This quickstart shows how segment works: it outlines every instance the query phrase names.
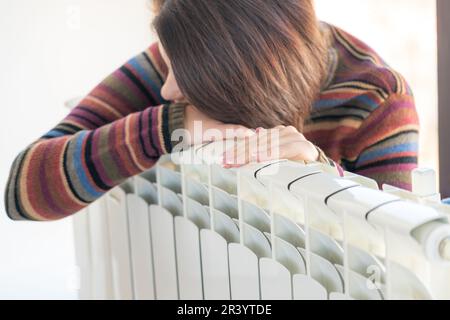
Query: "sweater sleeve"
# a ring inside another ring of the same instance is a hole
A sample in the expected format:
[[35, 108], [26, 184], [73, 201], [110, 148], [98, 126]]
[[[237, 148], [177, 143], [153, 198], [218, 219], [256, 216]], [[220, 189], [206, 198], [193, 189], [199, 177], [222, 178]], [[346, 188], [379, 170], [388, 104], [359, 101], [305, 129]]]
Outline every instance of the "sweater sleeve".
[[172, 148], [171, 132], [183, 126], [184, 105], [170, 104], [162, 99], [160, 92], [166, 70], [156, 44], [129, 61], [109, 76], [91, 91], [58, 125], [19, 154], [12, 165], [5, 193], [6, 212], [12, 220], [31, 220], [40, 221], [57, 220], [76, 213], [128, 178], [151, 168], [162, 154], [170, 153]]
[[377, 181], [379, 185], [388, 184], [411, 191], [411, 171], [417, 167], [418, 159], [419, 121], [413, 97], [405, 94], [393, 94], [366, 119], [356, 133], [344, 141], [346, 158], [341, 161], [346, 170], [371, 178]]

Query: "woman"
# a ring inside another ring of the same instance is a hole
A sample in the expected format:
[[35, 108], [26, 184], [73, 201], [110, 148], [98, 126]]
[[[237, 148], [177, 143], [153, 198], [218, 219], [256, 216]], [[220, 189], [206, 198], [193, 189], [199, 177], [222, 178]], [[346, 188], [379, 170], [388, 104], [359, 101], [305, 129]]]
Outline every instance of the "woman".
[[[130, 177], [151, 168], [162, 154], [170, 153], [177, 142], [171, 139], [172, 133], [183, 128], [192, 134], [195, 121], [202, 121], [202, 131], [214, 128], [224, 132], [228, 129], [248, 128], [257, 130], [245, 136], [247, 141], [258, 141], [259, 151], [268, 148], [267, 136], [275, 130], [279, 133], [279, 143], [272, 147], [279, 151], [278, 157], [294, 160], [321, 161], [376, 179], [379, 184], [387, 183], [407, 189], [411, 187], [410, 172], [417, 164], [418, 120], [411, 91], [402, 76], [391, 68], [367, 45], [340, 29], [317, 21], [311, 0], [155, 0], [157, 14], [154, 24], [160, 41], [121, 67], [101, 83], [56, 127], [19, 154], [12, 167], [5, 198], [8, 216], [16, 220], [56, 220], [75, 213]], [[224, 166], [241, 165], [231, 153], [224, 154]], [[259, 160], [245, 156], [245, 162]], [[239, 146], [238, 154], [247, 152]]]

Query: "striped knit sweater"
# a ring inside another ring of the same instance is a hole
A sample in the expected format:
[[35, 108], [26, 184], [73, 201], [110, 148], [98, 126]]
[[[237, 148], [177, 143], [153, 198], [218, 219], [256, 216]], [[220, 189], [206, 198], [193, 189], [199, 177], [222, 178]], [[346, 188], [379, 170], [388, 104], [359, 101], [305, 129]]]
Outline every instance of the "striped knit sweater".
[[[12, 166], [5, 196], [7, 214], [11, 219], [44, 221], [61, 219], [79, 211], [128, 178], [147, 170], [153, 166], [160, 156], [172, 151], [171, 132], [183, 126], [184, 107], [180, 105], [170, 103], [161, 97], [160, 92], [167, 70], [159, 53], [158, 46], [154, 44], [144, 52], [129, 61], [109, 76], [88, 94], [75, 109], [52, 130], [33, 143], [18, 155]], [[350, 171], [376, 179], [380, 184], [385, 183], [410, 189], [410, 172], [417, 163], [418, 120], [411, 91], [402, 77], [386, 65], [378, 55], [365, 44], [338, 28], [323, 24], [324, 30], [331, 42], [328, 80], [313, 108], [312, 114], [305, 127], [305, 136], [323, 150], [328, 157]]]

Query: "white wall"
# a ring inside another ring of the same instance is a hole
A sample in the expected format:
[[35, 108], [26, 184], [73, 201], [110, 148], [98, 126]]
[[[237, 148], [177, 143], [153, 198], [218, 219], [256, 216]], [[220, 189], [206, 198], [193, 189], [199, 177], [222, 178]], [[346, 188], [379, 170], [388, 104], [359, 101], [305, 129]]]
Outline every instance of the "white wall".
[[[1, 148], [0, 167], [0, 192], [2, 199], [10, 165], [16, 155], [32, 141], [45, 133], [64, 117], [67, 112], [63, 107], [64, 100], [85, 93], [104, 77], [132, 56], [146, 48], [153, 41], [150, 29], [150, 11], [146, 0], [0, 0], [0, 144]], [[43, 223], [11, 222], [6, 217], [3, 201], [1, 201], [0, 211], [0, 298], [75, 298], [76, 274], [71, 219], [53, 223]]]

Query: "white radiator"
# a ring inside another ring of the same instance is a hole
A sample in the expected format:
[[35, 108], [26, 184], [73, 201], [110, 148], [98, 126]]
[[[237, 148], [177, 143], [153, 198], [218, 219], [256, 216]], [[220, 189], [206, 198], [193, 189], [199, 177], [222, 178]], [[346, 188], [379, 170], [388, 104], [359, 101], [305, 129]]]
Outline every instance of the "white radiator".
[[116, 188], [75, 217], [75, 230], [77, 258], [81, 273], [80, 297], [84, 299], [234, 299], [319, 299], [450, 299], [450, 226], [448, 221], [449, 207], [441, 205], [434, 189], [435, 181], [433, 171], [419, 170], [414, 171], [414, 194], [387, 186], [381, 192], [374, 181], [348, 173], [343, 179], [333, 168], [318, 164], [308, 165], [284, 161], [247, 166], [237, 170], [226, 170], [213, 163], [216, 156], [224, 152], [222, 142], [191, 149], [176, 156], [162, 158], [156, 167]]

